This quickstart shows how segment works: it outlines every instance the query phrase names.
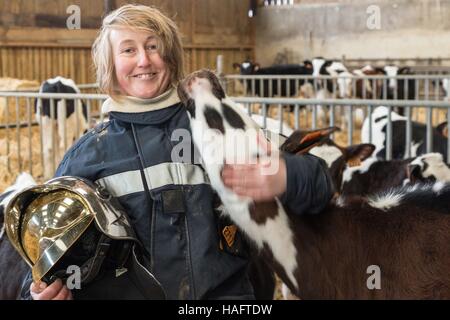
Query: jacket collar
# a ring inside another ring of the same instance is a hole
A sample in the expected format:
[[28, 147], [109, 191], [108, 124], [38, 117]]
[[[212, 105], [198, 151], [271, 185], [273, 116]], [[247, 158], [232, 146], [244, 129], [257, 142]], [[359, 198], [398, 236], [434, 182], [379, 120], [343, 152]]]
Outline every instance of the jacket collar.
[[109, 98], [103, 103], [102, 108], [103, 113], [115, 112], [132, 113], [140, 113], [149, 111], [153, 111], [163, 109], [176, 104], [180, 102], [177, 92], [173, 86], [169, 90], [157, 97], [149, 99], [142, 99], [134, 97], [128, 96], [122, 97], [119, 101]]

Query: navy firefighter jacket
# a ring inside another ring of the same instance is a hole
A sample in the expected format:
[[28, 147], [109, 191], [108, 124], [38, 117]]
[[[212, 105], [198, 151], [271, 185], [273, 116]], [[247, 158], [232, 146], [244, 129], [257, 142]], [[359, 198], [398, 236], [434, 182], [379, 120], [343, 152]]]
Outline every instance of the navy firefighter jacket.
[[[168, 299], [242, 299], [253, 298], [253, 291], [246, 272], [247, 258], [243, 255], [221, 249], [219, 231], [220, 219], [214, 208], [214, 194], [203, 169], [195, 160], [194, 148], [191, 140], [189, 119], [186, 111], [176, 99], [168, 99], [166, 104], [159, 102], [159, 107], [145, 112], [135, 112], [109, 111], [109, 121], [98, 125], [86, 134], [68, 151], [57, 169], [56, 176], [70, 175], [83, 177], [102, 185], [119, 201], [129, 215], [135, 230], [150, 258], [152, 272], [162, 285]], [[323, 161], [313, 155], [297, 156], [285, 155], [288, 179], [286, 192], [280, 200], [296, 214], [320, 212], [328, 202], [332, 195], [331, 181]], [[129, 110], [125, 104], [122, 110]], [[180, 161], [177, 156], [184, 156]]]

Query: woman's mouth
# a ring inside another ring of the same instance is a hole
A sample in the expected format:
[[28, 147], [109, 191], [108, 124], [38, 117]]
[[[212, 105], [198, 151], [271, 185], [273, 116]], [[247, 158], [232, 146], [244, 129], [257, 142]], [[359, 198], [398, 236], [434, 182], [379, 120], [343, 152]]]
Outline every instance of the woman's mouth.
[[140, 79], [150, 79], [154, 77], [158, 73], [143, 73], [141, 74], [133, 75], [132, 77]]

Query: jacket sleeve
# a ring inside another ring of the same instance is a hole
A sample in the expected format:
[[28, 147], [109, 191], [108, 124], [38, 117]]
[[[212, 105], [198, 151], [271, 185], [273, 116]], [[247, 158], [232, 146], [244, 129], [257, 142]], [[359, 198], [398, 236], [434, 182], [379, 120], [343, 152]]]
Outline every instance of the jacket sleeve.
[[32, 281], [33, 283], [31, 269], [26, 275], [23, 280], [21, 287], [19, 299], [22, 300], [32, 300], [30, 289], [30, 288]]
[[313, 155], [308, 154], [300, 156], [283, 153], [283, 156], [286, 162], [287, 178], [287, 188], [285, 193], [280, 197], [280, 201], [293, 213], [298, 215], [307, 213], [314, 214], [321, 212], [332, 198], [334, 192], [331, 178], [328, 172], [326, 164], [323, 160]]

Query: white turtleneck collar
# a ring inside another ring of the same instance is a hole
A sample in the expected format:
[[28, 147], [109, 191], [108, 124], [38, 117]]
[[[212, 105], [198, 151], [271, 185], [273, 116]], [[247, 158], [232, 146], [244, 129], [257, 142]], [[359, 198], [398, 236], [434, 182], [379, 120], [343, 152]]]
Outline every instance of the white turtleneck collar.
[[135, 113], [139, 113], [149, 111], [159, 110], [173, 105], [180, 102], [177, 92], [176, 88], [172, 86], [169, 90], [158, 96], [154, 98], [148, 99], [143, 99], [130, 96], [125, 96], [121, 97], [120, 101], [113, 100], [111, 97], [105, 100], [102, 106], [102, 113], [116, 112]]

